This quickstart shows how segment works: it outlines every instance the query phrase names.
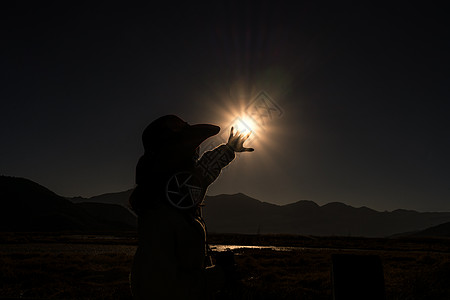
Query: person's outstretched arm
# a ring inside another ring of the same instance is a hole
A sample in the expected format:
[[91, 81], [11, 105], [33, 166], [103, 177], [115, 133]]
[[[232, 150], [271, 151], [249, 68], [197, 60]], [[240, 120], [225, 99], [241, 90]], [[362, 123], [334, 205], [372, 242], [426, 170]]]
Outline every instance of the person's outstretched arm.
[[222, 169], [228, 165], [235, 157], [235, 152], [251, 152], [255, 150], [252, 148], [247, 148], [242, 145], [247, 140], [250, 135], [250, 133], [244, 136], [238, 132], [234, 133], [233, 126], [231, 129], [229, 138], [227, 144], [223, 144], [209, 151], [206, 151], [198, 161], [197, 164], [197, 169], [200, 174], [205, 182], [205, 187], [207, 187], [216, 180], [220, 173]]

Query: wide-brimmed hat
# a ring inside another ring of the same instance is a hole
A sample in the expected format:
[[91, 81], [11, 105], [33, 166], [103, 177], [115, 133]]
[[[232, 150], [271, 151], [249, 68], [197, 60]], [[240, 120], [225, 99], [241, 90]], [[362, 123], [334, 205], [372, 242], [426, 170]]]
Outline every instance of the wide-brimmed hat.
[[159, 149], [163, 150], [169, 147], [189, 147], [195, 149], [206, 139], [219, 133], [221, 127], [210, 124], [201, 124], [191, 125], [174, 115], [167, 115], [157, 119], [147, 126], [142, 135], [142, 139], [145, 151], [158, 152]]

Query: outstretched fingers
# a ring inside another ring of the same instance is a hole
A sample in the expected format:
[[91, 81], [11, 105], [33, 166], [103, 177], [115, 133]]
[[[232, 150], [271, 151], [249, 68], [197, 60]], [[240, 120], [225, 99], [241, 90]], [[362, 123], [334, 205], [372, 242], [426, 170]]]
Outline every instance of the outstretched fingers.
[[231, 127], [230, 133], [229, 140], [234, 136], [234, 127]]
[[230, 134], [228, 142], [228, 146], [229, 144], [235, 152], [252, 152], [255, 150], [252, 148], [248, 148], [243, 146], [244, 142], [249, 138], [252, 132], [251, 131], [247, 133], [243, 132], [241, 132], [238, 130], [235, 131], [234, 127], [231, 127]]

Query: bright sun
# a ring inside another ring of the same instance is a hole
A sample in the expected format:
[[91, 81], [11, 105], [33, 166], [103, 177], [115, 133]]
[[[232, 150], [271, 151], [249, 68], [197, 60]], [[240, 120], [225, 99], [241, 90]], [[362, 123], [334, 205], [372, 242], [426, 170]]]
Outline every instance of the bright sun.
[[257, 125], [255, 123], [252, 118], [248, 117], [238, 117], [233, 124], [233, 126], [235, 129], [236, 130], [243, 134], [247, 134], [251, 132], [253, 135], [257, 129]]

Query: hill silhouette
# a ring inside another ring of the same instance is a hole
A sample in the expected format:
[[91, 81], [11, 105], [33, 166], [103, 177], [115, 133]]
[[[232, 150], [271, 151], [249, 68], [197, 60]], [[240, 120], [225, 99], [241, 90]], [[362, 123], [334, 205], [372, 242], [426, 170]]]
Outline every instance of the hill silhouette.
[[300, 201], [291, 204], [280, 206], [259, 201], [243, 194], [221, 195], [207, 197], [204, 213], [209, 232], [223, 232], [253, 234], [257, 233], [264, 234], [280, 233], [306, 235], [325, 235], [383, 237], [392, 235], [401, 232], [420, 230], [450, 221], [450, 213], [444, 212], [427, 212], [423, 213], [409, 210], [397, 210], [390, 212], [379, 212], [366, 207], [356, 208], [337, 202], [330, 203], [320, 206], [311, 201]]
[[58, 195], [46, 188], [28, 179], [3, 176], [0, 176], [0, 199], [2, 208], [0, 211], [0, 231], [94, 231], [131, 230], [136, 227], [135, 222], [130, 222], [130, 217], [125, 216], [128, 212], [120, 206], [107, 204], [101, 204], [92, 206], [76, 204]]
[[423, 230], [410, 234], [410, 236], [425, 237], [446, 237], [446, 238], [450, 237], [450, 222], [446, 222], [446, 223], [441, 224], [427, 228]]
[[[282, 206], [260, 201], [241, 193], [232, 195], [206, 196], [203, 212], [210, 233], [274, 234], [278, 233], [289, 234], [327, 236], [353, 236], [380, 237], [391, 236], [399, 233], [424, 231], [422, 235], [437, 235], [435, 232], [423, 230], [434, 226], [444, 233], [448, 225], [443, 224], [450, 221], [450, 212], [420, 212], [400, 209], [389, 212], [381, 212], [365, 207], [356, 208], [339, 202], [334, 202], [321, 206], [312, 201], [304, 200]], [[2, 203], [0, 231], [47, 231], [70, 230], [127, 230], [136, 228], [136, 217], [128, 211], [128, 200], [131, 190], [117, 193], [110, 193], [88, 198], [77, 197], [66, 199], [27, 179], [0, 176], [0, 199]]]
[[[450, 213], [444, 212], [435, 213], [431, 212], [418, 212], [410, 210], [399, 209], [391, 212], [381, 212], [365, 207], [356, 208], [339, 202], [332, 202], [319, 207], [314, 201], [304, 200], [281, 206], [260, 201], [241, 193], [232, 195], [226, 195], [206, 196], [203, 214], [207, 224], [209, 232], [224, 233], [265, 234], [280, 233], [324, 236], [329, 235], [379, 237], [391, 236], [401, 232], [409, 232], [422, 230], [426, 228], [450, 221]], [[131, 190], [119, 193], [107, 194], [84, 200], [91, 202], [100, 199], [105, 203], [121, 203], [126, 206]]]
[[87, 202], [96, 203], [115, 204], [123, 206], [127, 208], [128, 208], [128, 200], [133, 190], [131, 189], [121, 192], [112, 193], [108, 193], [88, 198], [80, 197], [66, 198], [69, 200], [75, 203], [82, 203]]

